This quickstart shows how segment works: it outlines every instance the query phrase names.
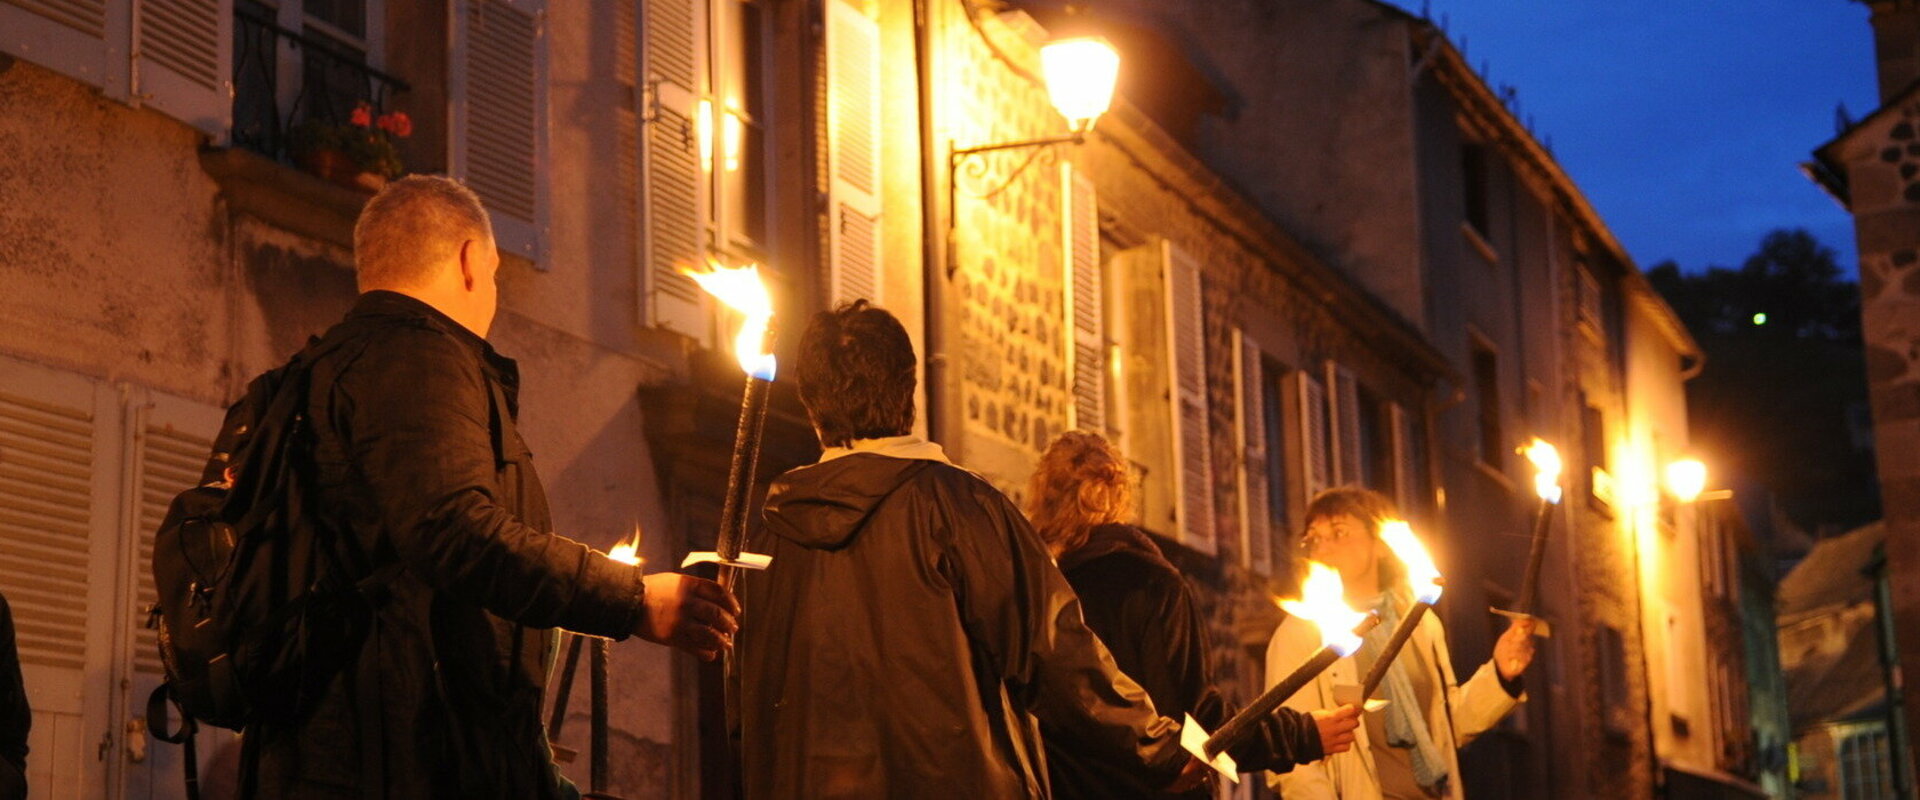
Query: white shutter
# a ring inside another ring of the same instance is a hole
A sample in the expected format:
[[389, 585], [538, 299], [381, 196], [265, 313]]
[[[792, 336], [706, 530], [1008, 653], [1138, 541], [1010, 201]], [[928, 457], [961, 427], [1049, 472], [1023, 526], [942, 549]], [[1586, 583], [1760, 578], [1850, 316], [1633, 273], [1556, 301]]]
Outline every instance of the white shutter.
[[864, 297], [878, 304], [881, 286], [878, 251], [881, 225], [880, 180], [880, 46], [878, 25], [857, 6], [843, 0], [831, 0], [826, 7], [826, 32], [829, 152], [831, 175], [830, 279], [833, 305]]
[[454, 99], [452, 171], [473, 189], [489, 210], [498, 247], [543, 266], [542, 242], [545, 226], [547, 184], [545, 179], [547, 135], [546, 36], [542, 6], [530, 0], [455, 0], [456, 18], [450, 93]]
[[104, 733], [112, 671], [113, 629], [118, 594], [112, 578], [117, 515], [110, 512], [119, 487], [118, 414], [111, 391], [86, 378], [0, 358], [0, 590], [10, 603], [23, 676], [34, 719], [29, 742], [28, 779], [39, 797], [79, 797], [99, 790], [101, 779], [93, 747]]
[[1303, 471], [1307, 499], [1330, 487], [1332, 479], [1332, 455], [1329, 439], [1327, 391], [1324, 383], [1309, 370], [1304, 369], [1297, 372], [1300, 400]]
[[1265, 573], [1271, 569], [1271, 512], [1270, 507], [1265, 398], [1263, 389], [1265, 380], [1261, 351], [1255, 342], [1236, 329], [1235, 334], [1237, 358], [1235, 377], [1241, 460], [1239, 493], [1241, 497], [1241, 544], [1243, 563], [1258, 572]]
[[1357, 381], [1352, 373], [1344, 367], [1330, 363], [1328, 368], [1329, 380], [1332, 390], [1332, 434], [1336, 446], [1333, 453], [1334, 476], [1339, 485], [1362, 485], [1367, 481], [1360, 427], [1361, 423]]
[[704, 340], [712, 333], [702, 291], [679, 270], [700, 268], [704, 263], [702, 185], [704, 177], [696, 119], [705, 27], [704, 0], [645, 0], [640, 35], [641, 63], [646, 89], [642, 165], [641, 211], [643, 267], [642, 317], [648, 324]]
[[[127, 565], [128, 605], [122, 609], [130, 623], [122, 627], [129, 646], [125, 670], [129, 677], [119, 716], [124, 720], [144, 719], [148, 695], [164, 677], [157, 652], [156, 633], [146, 627], [147, 608], [157, 600], [151, 569], [155, 533], [175, 494], [198, 483], [224, 414], [221, 408], [155, 393], [137, 393], [130, 402], [128, 454], [126, 529], [121, 550], [135, 554]], [[132, 742], [133, 730], [122, 726], [123, 738], [117, 749], [125, 761], [122, 783], [130, 797], [170, 797], [181, 773], [182, 748], [153, 741], [150, 732], [142, 742]], [[203, 767], [234, 734], [203, 726], [200, 751]]]
[[1070, 163], [1062, 163], [1063, 232], [1066, 294], [1065, 313], [1071, 325], [1071, 335], [1066, 344], [1067, 372], [1074, 401], [1069, 408], [1069, 428], [1104, 433], [1106, 429], [1106, 363], [1103, 303], [1102, 266], [1099, 259], [1098, 211], [1094, 185], [1088, 177], [1075, 171]]
[[0, 0], [0, 50], [100, 89], [107, 97], [121, 101], [128, 98], [128, 44], [130, 33], [130, 0]]
[[138, 0], [133, 37], [133, 95], [143, 103], [184, 122], [221, 141], [230, 129], [232, 104], [232, 0]]
[[1175, 451], [1178, 523], [1183, 543], [1208, 554], [1215, 551], [1213, 516], [1211, 462], [1209, 456], [1208, 415], [1201, 278], [1198, 265], [1177, 248], [1165, 243], [1168, 341], [1174, 379], [1171, 398]]

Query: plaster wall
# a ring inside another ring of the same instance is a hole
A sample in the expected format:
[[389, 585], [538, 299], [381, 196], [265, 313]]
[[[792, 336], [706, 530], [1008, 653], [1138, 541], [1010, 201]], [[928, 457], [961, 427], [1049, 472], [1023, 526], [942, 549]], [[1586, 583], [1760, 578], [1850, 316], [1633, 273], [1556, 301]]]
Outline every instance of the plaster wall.
[[[88, 376], [139, 385], [219, 407], [237, 395], [249, 377], [280, 362], [344, 313], [355, 293], [346, 243], [295, 236], [232, 206], [200, 165], [198, 135], [166, 117], [104, 100], [87, 88], [22, 60], [0, 78], [0, 149], [27, 155], [0, 162], [0, 280], [10, 287], [0, 298], [0, 353]], [[671, 380], [680, 351], [676, 342], [637, 334], [631, 188], [616, 169], [623, 126], [614, 82], [599, 65], [617, 46], [584, 8], [564, 6], [552, 10], [552, 229], [545, 271], [510, 259], [502, 271], [502, 308], [491, 339], [503, 353], [519, 359], [524, 373], [522, 424], [545, 478], [558, 531], [603, 548], [635, 529], [665, 532], [667, 525], [636, 396], [638, 388]], [[614, 647], [615, 788], [630, 796], [661, 796], [675, 786], [673, 656], [652, 644], [626, 643]], [[645, 539], [642, 555], [655, 565], [675, 563], [683, 545], [659, 534]], [[584, 687], [566, 739], [585, 751]]]

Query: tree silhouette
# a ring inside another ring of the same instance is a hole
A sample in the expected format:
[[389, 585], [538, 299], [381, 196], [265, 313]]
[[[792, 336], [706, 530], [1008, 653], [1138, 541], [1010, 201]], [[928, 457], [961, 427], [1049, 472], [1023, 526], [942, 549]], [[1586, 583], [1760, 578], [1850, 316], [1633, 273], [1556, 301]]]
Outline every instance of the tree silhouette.
[[1692, 441], [1732, 481], [1751, 481], [1772, 490], [1793, 522], [1815, 533], [1843, 531], [1877, 518], [1880, 512], [1867, 413], [1867, 393], [1859, 324], [1858, 285], [1842, 279], [1834, 251], [1800, 228], [1769, 231], [1739, 269], [1712, 267], [1697, 273], [1683, 272], [1672, 260], [1648, 269], [1649, 280], [1666, 298], [1707, 353], [1705, 369], [1687, 385]]

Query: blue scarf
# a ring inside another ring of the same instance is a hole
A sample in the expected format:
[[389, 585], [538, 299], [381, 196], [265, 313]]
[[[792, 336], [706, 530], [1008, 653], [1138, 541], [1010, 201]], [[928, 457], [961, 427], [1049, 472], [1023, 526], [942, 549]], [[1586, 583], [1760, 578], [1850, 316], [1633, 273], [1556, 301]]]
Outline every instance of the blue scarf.
[[[1450, 773], [1445, 757], [1433, 740], [1411, 678], [1412, 669], [1404, 648], [1389, 667], [1379, 687], [1379, 693], [1389, 704], [1383, 711], [1387, 745], [1411, 749], [1415, 781], [1432, 794], [1444, 795]], [[1397, 606], [1392, 600], [1393, 592], [1384, 592], [1374, 604], [1382, 622], [1364, 638], [1360, 651], [1368, 657], [1369, 663], [1377, 661], [1402, 616]], [[1436, 686], [1434, 691], [1444, 691], [1445, 687]], [[1406, 647], [1415, 646], [1410, 639]]]

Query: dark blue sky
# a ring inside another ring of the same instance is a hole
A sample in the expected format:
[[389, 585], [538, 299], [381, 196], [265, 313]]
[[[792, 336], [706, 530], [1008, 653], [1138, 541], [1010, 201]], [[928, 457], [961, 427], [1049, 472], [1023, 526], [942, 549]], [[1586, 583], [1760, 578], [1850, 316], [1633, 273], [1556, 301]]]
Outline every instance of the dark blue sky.
[[[1857, 270], [1850, 217], [1797, 170], [1813, 148], [1833, 137], [1836, 105], [1843, 102], [1857, 119], [1878, 105], [1867, 7], [1845, 0], [1434, 0], [1427, 11], [1434, 20], [1446, 19], [1450, 36], [1477, 68], [1487, 62], [1489, 84], [1517, 87], [1522, 116], [1532, 115], [1538, 137], [1551, 140], [1555, 154], [1643, 269], [1669, 257], [1691, 272], [1709, 265], [1737, 266], [1770, 228], [1804, 227], [1839, 252], [1842, 268], [1852, 276]], [[1419, 13], [1421, 0], [1399, 0], [1402, 6]]]

